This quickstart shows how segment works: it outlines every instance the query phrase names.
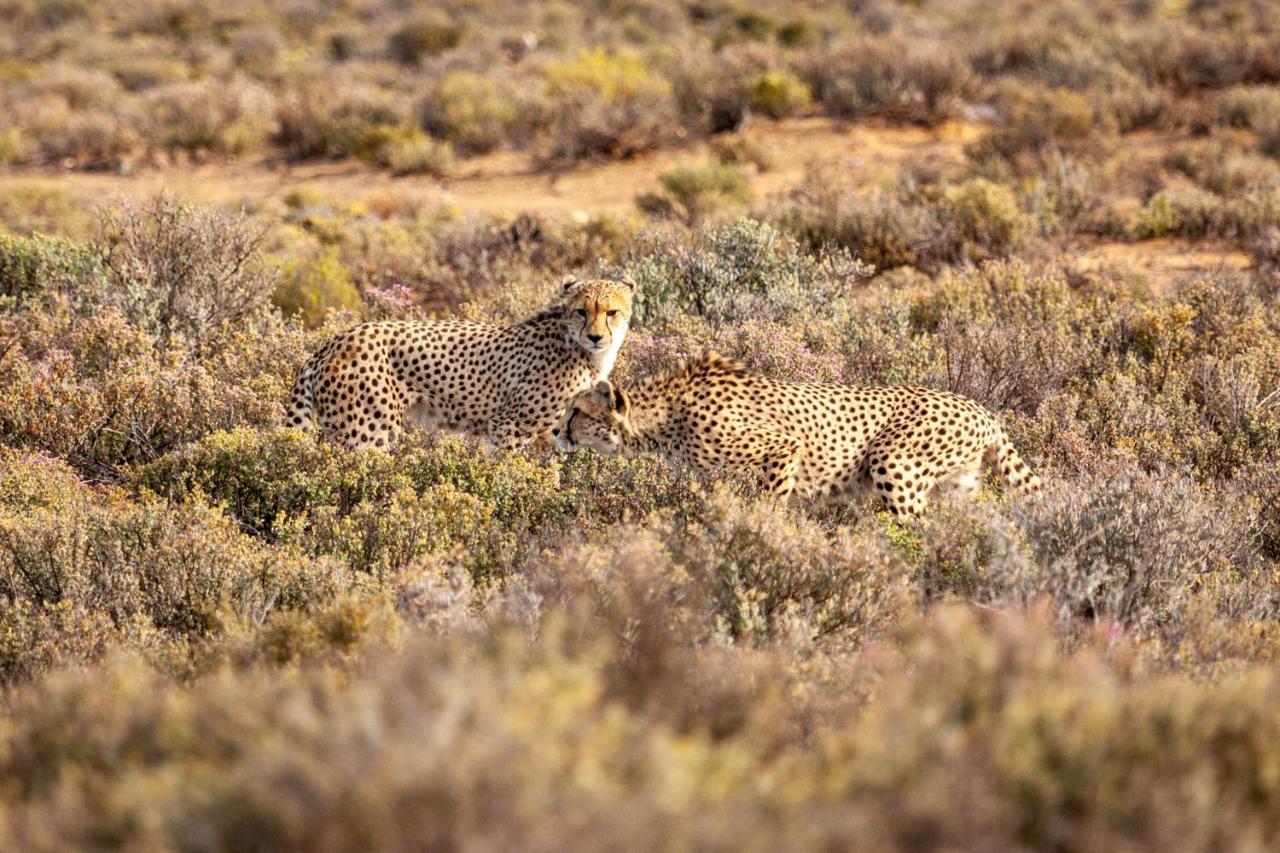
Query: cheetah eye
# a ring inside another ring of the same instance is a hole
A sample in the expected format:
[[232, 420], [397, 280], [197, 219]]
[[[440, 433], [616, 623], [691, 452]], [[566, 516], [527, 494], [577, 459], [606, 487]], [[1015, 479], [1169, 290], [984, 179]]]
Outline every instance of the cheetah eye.
[[607, 317], [615, 317], [619, 312], [615, 308], [611, 310], [607, 311]]
[[587, 316], [587, 311], [584, 309], [577, 309], [576, 312], [579, 316], [585, 319]]

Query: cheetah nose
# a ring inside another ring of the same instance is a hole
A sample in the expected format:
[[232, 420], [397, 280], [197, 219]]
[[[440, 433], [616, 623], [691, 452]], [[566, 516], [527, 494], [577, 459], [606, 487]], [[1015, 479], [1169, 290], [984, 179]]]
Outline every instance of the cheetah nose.
[[557, 428], [553, 428], [551, 432], [554, 437], [558, 437], [560, 434], [560, 430], [557, 426]]
[[602, 338], [602, 334], [588, 334], [587, 336], [589, 340], [593, 343], [599, 343]]

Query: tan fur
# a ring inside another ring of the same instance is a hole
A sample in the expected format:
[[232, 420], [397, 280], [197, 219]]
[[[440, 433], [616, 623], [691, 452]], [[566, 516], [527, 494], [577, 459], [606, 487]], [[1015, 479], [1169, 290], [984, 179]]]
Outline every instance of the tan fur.
[[968, 495], [977, 489], [982, 465], [990, 465], [1014, 488], [1029, 491], [1039, 487], [1039, 479], [1028, 469], [991, 413], [973, 400], [946, 392], [914, 387], [850, 387], [828, 384], [782, 382], [751, 374], [735, 362], [709, 353], [670, 373], [649, 379], [628, 393], [604, 380], [572, 401], [554, 434], [560, 449], [590, 448], [604, 453], [658, 454], [677, 468], [690, 467], [707, 473], [722, 465], [755, 471], [768, 492], [781, 498], [828, 499], [870, 491], [896, 514], [917, 514], [938, 494]]
[[628, 328], [635, 284], [603, 280], [579, 281], [571, 277], [564, 280], [560, 296], [547, 310], [512, 326], [456, 321], [366, 323], [335, 336], [310, 359], [296, 379], [286, 420], [301, 429], [318, 422], [324, 435], [351, 448], [390, 446], [406, 424], [459, 430], [488, 437], [499, 448], [512, 449], [543, 435], [558, 422], [569, 399], [609, 375]]

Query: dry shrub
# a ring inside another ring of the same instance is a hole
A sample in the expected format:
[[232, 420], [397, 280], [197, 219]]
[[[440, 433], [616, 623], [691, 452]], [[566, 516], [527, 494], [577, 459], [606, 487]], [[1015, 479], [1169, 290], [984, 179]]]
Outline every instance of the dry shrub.
[[218, 354], [202, 361], [184, 357], [181, 351], [159, 349], [155, 338], [129, 324], [117, 310], [105, 308], [89, 318], [61, 310], [47, 313], [25, 313], [0, 320], [9, 347], [0, 352], [0, 431], [5, 444], [54, 453], [96, 477], [116, 477], [121, 464], [150, 460], [178, 446], [215, 430], [242, 424], [268, 425], [280, 420], [280, 400], [286, 395], [293, 373], [313, 343], [290, 331], [270, 324], [236, 330], [225, 339]]
[[856, 642], [875, 635], [897, 620], [905, 591], [889, 553], [875, 538], [842, 531], [833, 539], [818, 524], [788, 515], [762, 502], [745, 508], [721, 491], [710, 499], [699, 521], [673, 542], [667, 537], [676, 561], [708, 594], [714, 628], [733, 640], [764, 645], [780, 639], [809, 642], [837, 637], [844, 642]]
[[1080, 373], [1090, 353], [1060, 329], [1036, 329], [1021, 325], [969, 326], [946, 320], [938, 330], [938, 339], [943, 351], [945, 381], [938, 384], [948, 390], [973, 398], [995, 411], [1012, 410], [1033, 415], [1045, 400], [1064, 390], [1070, 381]]
[[96, 243], [104, 270], [104, 286], [96, 293], [83, 295], [95, 304], [119, 308], [129, 320], [156, 337], [158, 347], [166, 347], [180, 339], [197, 352], [217, 348], [232, 326], [253, 318], [267, 306], [271, 288], [271, 275], [257, 249], [261, 234], [244, 213], [230, 214], [212, 207], [193, 207], [161, 195], [144, 204], [130, 204], [104, 213]]
[[433, 134], [448, 140], [461, 151], [467, 153], [481, 153], [494, 149], [508, 139], [521, 121], [521, 106], [513, 96], [510, 81], [500, 81], [474, 72], [454, 71], [446, 74], [438, 81], [424, 100], [422, 110], [424, 127]]
[[1245, 517], [1224, 495], [1208, 496], [1188, 481], [1167, 475], [1050, 486], [1042, 503], [1022, 523], [1041, 578], [1028, 592], [1050, 594], [1058, 602], [1063, 619], [1111, 618], [1141, 633], [1157, 633], [1174, 647], [1185, 635], [1192, 612], [1203, 595], [1222, 616], [1275, 618], [1276, 600], [1265, 573], [1248, 559]]
[[169, 85], [151, 90], [148, 95], [154, 128], [152, 137], [159, 146], [229, 155], [241, 155], [260, 150], [278, 130], [275, 119], [276, 101], [265, 88], [237, 77], [229, 81], [207, 80]]
[[844, 41], [817, 54], [805, 64], [805, 74], [817, 100], [832, 114], [853, 118], [876, 116], [925, 124], [936, 124], [955, 115], [960, 105], [976, 93], [975, 81], [969, 68], [960, 57], [939, 43], [921, 43], [902, 38], [863, 37]]
[[661, 328], [680, 312], [705, 317], [717, 324], [756, 316], [780, 320], [810, 309], [846, 292], [871, 271], [865, 264], [839, 249], [814, 255], [804, 252], [795, 242], [768, 225], [747, 218], [726, 226], [705, 228], [693, 243], [662, 235], [632, 250], [621, 265], [637, 281], [639, 297], [635, 311], [635, 323]]
[[279, 125], [278, 143], [294, 158], [351, 156], [368, 149], [370, 132], [380, 128], [412, 125], [412, 108], [409, 100], [356, 79], [337, 74], [305, 77], [294, 82], [286, 96], [281, 99], [277, 113]]
[[1036, 223], [1022, 208], [1020, 201], [1009, 187], [976, 177], [954, 185], [866, 195], [828, 174], [814, 172], [788, 196], [775, 203], [769, 217], [811, 247], [840, 246], [882, 271], [907, 266], [934, 272], [944, 264], [974, 262], [1006, 256], [1025, 245], [1036, 233]]
[[90, 212], [63, 187], [56, 181], [37, 180], [11, 182], [0, 202], [0, 218], [6, 230], [21, 235], [31, 235], [38, 233], [81, 239], [91, 230], [93, 222]]
[[1000, 118], [996, 126], [970, 148], [970, 157], [979, 160], [996, 157], [1010, 163], [1017, 171], [1034, 172], [1049, 157], [1065, 153], [1077, 157], [1093, 157], [1101, 153], [1104, 135], [1109, 131], [1109, 116], [1100, 113], [1087, 95], [1066, 89], [1009, 82], [999, 88], [994, 102]]
[[625, 157], [654, 147], [671, 138], [677, 124], [671, 87], [667, 80], [654, 74], [640, 58], [630, 53], [612, 53], [598, 49], [581, 51], [576, 57], [549, 64], [545, 69], [550, 114], [546, 158], [551, 161], [580, 159], [595, 156]]
[[416, 65], [428, 57], [437, 55], [457, 46], [462, 36], [461, 29], [444, 10], [431, 9], [412, 18], [399, 26], [388, 39], [387, 48], [390, 57], [401, 64]]

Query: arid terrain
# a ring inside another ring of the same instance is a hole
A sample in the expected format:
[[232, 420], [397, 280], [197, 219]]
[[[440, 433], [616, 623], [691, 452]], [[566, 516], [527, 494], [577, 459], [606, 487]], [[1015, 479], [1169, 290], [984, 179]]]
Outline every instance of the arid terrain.
[[[1265, 0], [1126, 2], [603, 0], [420, 3], [397, 0], [0, 0], [0, 850], [1273, 850], [1280, 842], [1280, 38], [1280, 9]], [[363, 321], [456, 318], [515, 324], [555, 300], [565, 274], [634, 279], [636, 311], [612, 379], [625, 389], [710, 347], [775, 380], [944, 388], [990, 409], [1045, 485], [1040, 495], [1017, 496], [991, 475], [973, 500], [936, 502], [921, 518], [894, 518], [873, 498], [823, 506], [770, 502], [751, 477], [673, 472], [659, 460], [528, 449], [496, 453], [481, 437], [413, 430], [393, 449], [349, 451], [285, 424], [284, 408], [299, 368], [328, 338]]]

